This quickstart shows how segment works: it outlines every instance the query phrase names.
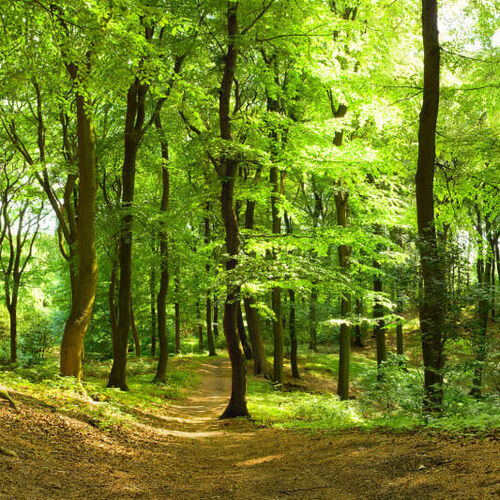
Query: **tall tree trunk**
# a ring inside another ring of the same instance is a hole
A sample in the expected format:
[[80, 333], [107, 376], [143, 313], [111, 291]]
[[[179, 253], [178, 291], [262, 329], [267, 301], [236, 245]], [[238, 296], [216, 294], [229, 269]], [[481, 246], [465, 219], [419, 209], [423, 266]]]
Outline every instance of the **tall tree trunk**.
[[198, 298], [196, 302], [196, 330], [198, 338], [198, 348], [201, 353], [204, 349], [203, 328], [201, 316], [201, 310], [200, 299]]
[[17, 295], [13, 290], [10, 306], [8, 306], [8, 309], [10, 324], [9, 328], [10, 332], [10, 360], [12, 363], [16, 363], [18, 359], [17, 356], [17, 304], [18, 300]]
[[[272, 288], [271, 302], [274, 315], [273, 322], [274, 359], [273, 368], [273, 380], [280, 388], [283, 381], [283, 330], [282, 318], [281, 295], [281, 289], [278, 285]], [[278, 236], [281, 232], [281, 219], [279, 215], [279, 206], [280, 189], [278, 171], [278, 166], [273, 162], [270, 171], [270, 182], [272, 189], [271, 203], [272, 221], [272, 233]]]
[[126, 379], [126, 371], [128, 338], [131, 325], [130, 307], [129, 306], [131, 294], [132, 273], [133, 206], [135, 186], [136, 162], [138, 149], [143, 131], [144, 115], [144, 102], [147, 90], [146, 86], [141, 84], [138, 77], [129, 88], [127, 95], [127, 107], [125, 123], [124, 144], [124, 159], [122, 169], [122, 199], [121, 208], [119, 262], [120, 275], [118, 297], [118, 325], [120, 345], [118, 356], [114, 360], [107, 387], [117, 387], [123, 390], [128, 390]]
[[423, 294], [419, 308], [420, 323], [424, 370], [424, 410], [429, 411], [440, 411], [443, 397], [443, 349], [442, 332], [444, 318], [442, 314], [445, 298], [442, 292], [445, 288], [443, 267], [439, 254], [436, 236], [433, 193], [435, 165], [435, 135], [439, 104], [440, 50], [438, 36], [437, 0], [422, 0], [422, 34], [424, 50], [424, 79], [422, 108], [420, 114], [418, 141], [418, 161], [416, 179], [416, 196], [421, 274], [423, 279]]
[[290, 289], [289, 292], [290, 303], [289, 312], [289, 322], [290, 346], [290, 359], [292, 374], [293, 378], [300, 378], [297, 359], [297, 352], [298, 346], [297, 342], [296, 325], [296, 315], [295, 294], [294, 290]]
[[487, 330], [490, 302], [490, 295], [489, 290], [490, 286], [491, 266], [491, 257], [488, 256], [485, 267], [485, 272], [483, 276], [483, 280], [479, 285], [479, 327], [474, 339], [474, 345], [476, 357], [475, 362], [475, 366], [473, 378], [473, 387], [470, 394], [479, 399], [482, 393], [482, 385], [483, 367], [487, 352]]
[[[352, 328], [347, 319], [351, 311], [351, 295], [347, 292], [343, 292], [341, 299], [341, 307], [340, 313], [343, 320], [340, 329], [339, 349], [338, 394], [341, 400], [347, 400], [349, 397], [349, 382], [350, 366], [351, 332]], [[348, 193], [339, 191], [335, 196], [337, 215], [337, 223], [342, 227], [347, 227], [348, 221]], [[340, 245], [338, 248], [339, 261], [342, 272], [347, 273], [349, 272], [351, 249], [348, 245]]]
[[355, 303], [355, 309], [357, 320], [355, 326], [355, 330], [353, 346], [358, 347], [363, 347], [364, 345], [362, 341], [362, 331], [360, 321], [362, 314], [363, 307], [363, 303], [361, 298], [356, 298]]
[[[256, 301], [255, 297], [251, 295], [247, 295], [244, 299], [244, 305], [248, 328], [251, 341], [254, 361], [254, 375], [262, 374], [267, 378], [272, 378], [272, 374], [270, 374], [268, 369], [263, 340], [260, 320], [256, 306]], [[254, 227], [255, 201], [251, 200], [247, 200], [247, 204], [245, 212], [245, 229], [252, 230]]]
[[209, 354], [209, 356], [216, 356], [217, 354], [215, 349], [215, 345], [214, 341], [212, 323], [212, 305], [211, 296], [209, 292], [207, 292], [206, 299], [206, 317], [207, 339]]
[[[232, 386], [230, 400], [221, 418], [229, 418], [249, 415], [246, 402], [246, 364], [240, 345], [237, 330], [238, 299], [237, 294], [237, 285], [228, 280], [226, 298], [224, 306], [224, 332], [232, 369]], [[225, 267], [229, 275], [236, 267], [240, 245], [239, 230], [234, 204], [234, 189], [237, 172], [238, 162], [233, 156], [223, 155], [218, 171], [221, 181], [221, 212], [224, 223], [227, 258]], [[238, 55], [238, 2], [227, 0], [227, 18], [228, 38], [227, 47], [219, 96], [219, 119], [221, 140], [232, 141], [230, 103], [235, 71]]]
[[315, 352], [317, 352], [317, 328], [316, 311], [316, 307], [318, 296], [317, 286], [313, 284], [311, 291], [309, 306], [309, 335], [310, 337], [309, 348]]
[[[397, 319], [396, 330], [397, 352], [399, 356], [404, 356], [404, 348], [403, 327], [403, 323], [401, 319]], [[397, 298], [397, 306], [396, 313], [400, 316], [403, 312], [403, 302], [402, 298], [398, 295]]]
[[[471, 395], [479, 399], [481, 397], [482, 391], [483, 366], [487, 355], [487, 334], [488, 320], [491, 302], [490, 285], [492, 262], [492, 257], [489, 253], [484, 264], [477, 268], [482, 270], [478, 274], [478, 286], [479, 298], [478, 302], [479, 324], [473, 339], [475, 355], [475, 365], [472, 386]], [[480, 230], [480, 239], [478, 252], [479, 256], [478, 261], [483, 262], [483, 234]], [[479, 221], [479, 229], [481, 224]]]
[[118, 245], [116, 245], [116, 253], [113, 258], [111, 273], [108, 291], [108, 297], [110, 317], [110, 322], [112, 334], [112, 339], [113, 359], [118, 356], [121, 347], [121, 343], [119, 335], [117, 315], [116, 298], [115, 299], [118, 268], [118, 257], [117, 255]]
[[218, 300], [216, 296], [214, 294], [213, 303], [213, 332], [215, 339], [218, 339], [219, 335], [218, 314]]
[[[374, 330], [374, 334], [376, 341], [377, 353], [377, 357], [378, 379], [381, 375], [380, 370], [382, 362], [387, 361], [386, 335], [385, 334], [385, 321], [383, 320], [384, 312], [383, 306], [378, 298], [375, 298], [375, 301], [373, 309], [373, 316], [375, 321]], [[381, 293], [383, 288], [382, 285], [382, 280], [379, 272], [374, 278], [373, 285], [374, 293]], [[373, 263], [373, 268], [380, 270], [380, 265], [376, 259]]]
[[135, 316], [133, 307], [132, 298], [130, 301], [130, 308], [131, 326], [132, 334], [134, 342], [135, 353], [136, 357], [140, 357], [141, 355], [141, 349], [140, 340], [135, 320]]
[[162, 194], [160, 202], [160, 226], [158, 235], [160, 247], [160, 277], [159, 290], [157, 298], [159, 355], [158, 363], [154, 381], [164, 383], [166, 380], [166, 373], [169, 353], [166, 323], [167, 319], [166, 314], [166, 300], [168, 292], [169, 279], [168, 258], [168, 240], [166, 216], [169, 204], [170, 184], [170, 179], [168, 167], [169, 155], [168, 144], [164, 136], [160, 113], [158, 111], [154, 118], [155, 127], [160, 137], [160, 146], [162, 162], [161, 164]]
[[253, 360], [253, 355], [252, 348], [248, 341], [248, 339], [246, 335], [244, 322], [241, 304], [241, 300], [238, 305], [238, 312], [237, 323], [238, 331], [244, 354], [247, 360]]
[[[212, 320], [212, 309], [211, 292], [210, 288], [207, 288], [206, 295], [206, 318], [207, 340], [208, 348], [209, 352], [209, 356], [215, 356], [216, 354], [214, 339], [213, 335]], [[205, 242], [207, 246], [210, 242], [211, 237], [210, 224], [210, 219], [208, 215], [211, 209], [209, 201], [206, 204], [207, 215], [204, 220]], [[210, 265], [207, 260], [206, 268], [207, 278], [210, 274]]]
[[154, 358], [156, 354], [156, 343], [157, 325], [156, 302], [156, 267], [154, 262], [151, 267], [150, 278], [150, 306], [151, 328], [151, 356]]
[[[78, 273], [77, 280], [78, 284], [73, 291], [71, 311], [64, 330], [61, 346], [60, 370], [62, 376], [72, 376], [82, 379], [82, 362], [84, 350], [84, 339], [90, 323], [97, 287], [97, 259], [95, 241], [95, 205], [97, 189], [95, 155], [95, 135], [88, 104], [84, 95], [76, 94], [76, 102], [78, 147], [78, 167], [79, 181], [78, 185], [77, 228], [78, 237], [76, 246], [78, 258], [77, 267]], [[76, 64], [71, 63], [66, 66], [74, 82], [79, 76]]]
[[[497, 234], [490, 238], [491, 262], [491, 319], [494, 323], [496, 320], [496, 281], [495, 277], [496, 271], [496, 266], [498, 266], [496, 251], [496, 248], [498, 248], [498, 243], [499, 235]], [[498, 275], [499, 279], [500, 281], [500, 275]]]
[[175, 311], [175, 334], [176, 350], [176, 354], [181, 354], [181, 347], [180, 316], [180, 299], [179, 295], [180, 291], [180, 283], [179, 274], [177, 271], [175, 278], [175, 287], [176, 299], [174, 307]]

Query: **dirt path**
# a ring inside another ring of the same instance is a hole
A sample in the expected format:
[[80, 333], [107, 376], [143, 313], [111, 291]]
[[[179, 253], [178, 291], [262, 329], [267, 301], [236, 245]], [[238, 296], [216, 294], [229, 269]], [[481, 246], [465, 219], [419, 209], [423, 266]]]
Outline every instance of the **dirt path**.
[[258, 427], [248, 421], [217, 421], [225, 405], [230, 389], [230, 370], [228, 360], [217, 358], [201, 366], [202, 384], [196, 395], [158, 415], [145, 415], [142, 423], [123, 431], [104, 432], [87, 424], [34, 405], [24, 404], [21, 418], [3, 406], [0, 410], [0, 443], [20, 451], [18, 460], [0, 456], [0, 497], [8, 499], [76, 498], [95, 499], [141, 498], [156, 499], [276, 499], [280, 498], [313, 499], [409, 499], [441, 498], [447, 499], [497, 498], [500, 494], [499, 451], [498, 442], [449, 441], [416, 434], [401, 436], [383, 433], [350, 432], [327, 436], [307, 434]]

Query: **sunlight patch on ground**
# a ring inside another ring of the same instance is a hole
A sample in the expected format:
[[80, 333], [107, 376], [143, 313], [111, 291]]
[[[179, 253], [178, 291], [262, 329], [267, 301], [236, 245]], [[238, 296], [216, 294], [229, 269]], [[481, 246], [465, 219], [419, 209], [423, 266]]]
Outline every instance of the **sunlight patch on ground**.
[[254, 459], [252, 459], [241, 462], [236, 463], [236, 466], [242, 467], [246, 467], [268, 462], [276, 460], [283, 458], [283, 457], [282, 453], [281, 455], [271, 455]]

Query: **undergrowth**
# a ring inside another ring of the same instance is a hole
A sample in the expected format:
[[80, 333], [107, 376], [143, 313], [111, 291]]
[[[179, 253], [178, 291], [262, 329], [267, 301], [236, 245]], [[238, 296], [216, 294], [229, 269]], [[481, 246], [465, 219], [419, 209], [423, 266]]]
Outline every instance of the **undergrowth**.
[[[318, 430], [370, 429], [381, 428], [398, 431], [407, 431], [420, 428], [460, 433], [487, 433], [496, 430], [500, 423], [500, 399], [497, 393], [491, 392], [478, 401], [466, 393], [456, 381], [458, 367], [452, 367], [445, 377], [445, 395], [442, 414], [438, 417], [422, 414], [422, 374], [420, 370], [407, 365], [404, 358], [393, 356], [383, 366], [381, 379], [377, 380], [376, 362], [359, 356], [353, 363], [351, 374], [354, 398], [348, 401], [340, 401], [334, 392], [318, 391], [301, 389], [291, 392], [282, 392], [263, 379], [252, 377], [248, 385], [249, 410], [256, 421], [273, 427]], [[337, 355], [308, 354], [303, 361], [306, 368], [317, 377], [331, 377], [336, 375]]]
[[172, 400], [176, 400], [184, 396], [186, 392], [196, 389], [200, 382], [199, 376], [195, 373], [196, 367], [207, 357], [203, 356], [188, 356], [171, 359], [166, 382], [161, 384], [153, 383], [156, 361], [149, 358], [128, 360], [128, 379], [129, 391], [105, 388], [110, 368], [110, 362], [93, 362], [86, 366], [84, 381], [80, 382], [73, 378], [59, 376], [56, 358], [50, 358], [32, 367], [0, 370], [0, 386], [4, 386], [15, 393], [19, 393], [24, 397], [32, 398], [43, 405], [87, 421], [93, 425], [104, 429], [116, 425], [121, 425], [140, 419], [140, 414], [161, 412]]

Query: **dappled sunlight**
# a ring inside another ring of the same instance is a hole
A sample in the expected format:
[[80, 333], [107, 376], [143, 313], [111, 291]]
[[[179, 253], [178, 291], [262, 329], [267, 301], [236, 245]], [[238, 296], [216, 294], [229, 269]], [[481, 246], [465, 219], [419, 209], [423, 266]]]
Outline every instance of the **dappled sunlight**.
[[277, 460], [279, 460], [283, 457], [282, 453], [281, 455], [271, 455], [263, 457], [248, 460], [241, 462], [236, 463], [235, 465], [239, 467], [247, 467], [269, 462]]

